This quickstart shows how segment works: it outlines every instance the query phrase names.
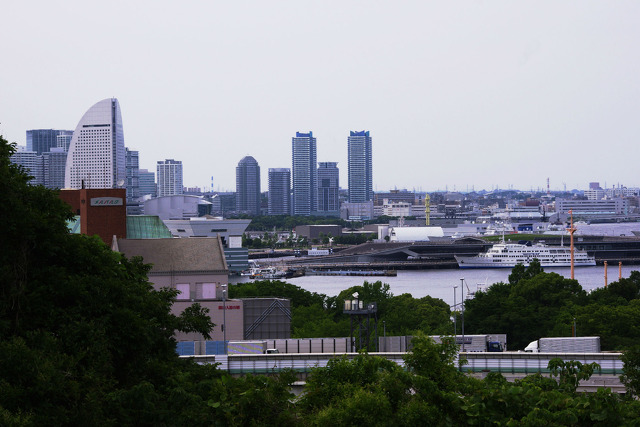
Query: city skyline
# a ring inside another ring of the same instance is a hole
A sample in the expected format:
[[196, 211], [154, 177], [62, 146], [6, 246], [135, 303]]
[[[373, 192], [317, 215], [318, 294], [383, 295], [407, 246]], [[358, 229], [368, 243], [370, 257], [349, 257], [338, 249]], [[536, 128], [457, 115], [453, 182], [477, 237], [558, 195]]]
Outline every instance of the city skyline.
[[[46, 2], [8, 4], [3, 10], [3, 65], [0, 74], [0, 132], [10, 141], [24, 146], [26, 129], [73, 129], [81, 112], [98, 99], [118, 97], [127, 132], [127, 147], [140, 153], [140, 167], [154, 171], [156, 160], [182, 158], [186, 185], [210, 189], [212, 178], [214, 190], [233, 190], [236, 160], [249, 154], [260, 161], [264, 183], [269, 168], [290, 166], [284, 155], [291, 134], [300, 129], [312, 130], [317, 138], [319, 162], [332, 161], [341, 164], [340, 181], [347, 183], [347, 149], [344, 136], [352, 129], [368, 129], [375, 137], [373, 191], [406, 188], [426, 191], [507, 188], [544, 188], [549, 177], [552, 190], [582, 188], [590, 181], [638, 186], [634, 160], [640, 129], [635, 123], [640, 104], [640, 53], [636, 46], [640, 6], [637, 2], [553, 1], [434, 3], [411, 1], [402, 4], [359, 2], [311, 4], [296, 2], [185, 5], [159, 1], [104, 9], [71, 0], [63, 5]], [[96, 31], [104, 25], [113, 25], [112, 31]], [[57, 25], [68, 20], [73, 26]]]

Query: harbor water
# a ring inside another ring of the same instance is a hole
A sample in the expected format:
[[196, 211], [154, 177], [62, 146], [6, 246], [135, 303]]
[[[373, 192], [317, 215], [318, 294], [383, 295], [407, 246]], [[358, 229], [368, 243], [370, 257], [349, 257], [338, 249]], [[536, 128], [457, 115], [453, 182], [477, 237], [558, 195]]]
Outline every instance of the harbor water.
[[[378, 276], [371, 277], [349, 276], [306, 276], [282, 280], [300, 287], [311, 292], [321, 293], [330, 296], [336, 296], [343, 290], [353, 286], [362, 285], [365, 281], [372, 282], [380, 281], [389, 285], [393, 295], [410, 294], [415, 298], [427, 296], [441, 299], [452, 306], [454, 302], [454, 288], [456, 292], [455, 300], [459, 303], [462, 295], [461, 284], [464, 285], [464, 295], [487, 287], [494, 283], [507, 282], [512, 269], [483, 269], [403, 270], [399, 270], [396, 277]], [[575, 268], [574, 276], [584, 290], [588, 291], [605, 286], [605, 270], [603, 265]], [[619, 274], [619, 265], [609, 265], [607, 269], [608, 284], [618, 280]], [[557, 273], [569, 279], [571, 275], [569, 267], [547, 268], [543, 271]], [[640, 265], [623, 266], [622, 265], [622, 278], [628, 278], [632, 271], [640, 271]], [[235, 283], [252, 280], [245, 277], [230, 277], [230, 282]]]
[[[461, 293], [461, 284], [464, 284], [464, 294], [475, 291], [479, 288], [485, 288], [496, 282], [507, 282], [511, 269], [485, 269], [399, 270], [396, 277], [364, 277], [350, 276], [346, 277], [326, 276], [305, 276], [283, 280], [309, 291], [333, 296], [337, 295], [343, 290], [352, 286], [361, 285], [366, 281], [371, 282], [379, 281], [389, 284], [391, 292], [395, 295], [407, 293], [416, 298], [428, 296], [441, 299], [452, 306], [454, 302], [454, 286], [456, 292], [455, 301], [460, 303]], [[632, 231], [640, 231], [640, 223], [614, 223], [579, 225], [576, 234], [578, 239], [583, 235], [634, 236]], [[605, 270], [603, 265], [576, 268], [574, 276], [584, 290], [588, 291], [605, 286]], [[619, 269], [617, 264], [607, 267], [608, 284], [618, 280], [619, 274]], [[569, 267], [559, 267], [554, 268], [546, 267], [543, 271], [557, 273], [567, 278], [571, 276]], [[622, 265], [622, 278], [628, 278], [631, 271], [640, 271], [640, 265]], [[232, 282], [248, 280], [244, 278], [233, 278]]]
[[[507, 282], [512, 269], [467, 269], [423, 270], [419, 271], [411, 270], [399, 270], [396, 277], [337, 277], [305, 276], [297, 278], [284, 279], [289, 283], [299, 286], [306, 290], [333, 296], [352, 286], [362, 285], [364, 281], [372, 282], [379, 281], [389, 284], [391, 292], [395, 295], [407, 293], [416, 298], [428, 296], [441, 299], [450, 305], [454, 305], [454, 286], [456, 286], [456, 301], [459, 302], [461, 297], [461, 286], [463, 282], [465, 297], [468, 292], [474, 292], [479, 288], [487, 287], [494, 283], [501, 282]], [[603, 265], [588, 267], [582, 267], [574, 269], [574, 276], [584, 290], [588, 291], [605, 286]], [[618, 265], [609, 265], [607, 269], [609, 283], [618, 280], [619, 272]], [[570, 268], [565, 266], [560, 268], [544, 268], [544, 271], [557, 273], [567, 278], [571, 277]], [[622, 278], [628, 278], [631, 271], [640, 271], [640, 265], [630, 266], [622, 265]]]

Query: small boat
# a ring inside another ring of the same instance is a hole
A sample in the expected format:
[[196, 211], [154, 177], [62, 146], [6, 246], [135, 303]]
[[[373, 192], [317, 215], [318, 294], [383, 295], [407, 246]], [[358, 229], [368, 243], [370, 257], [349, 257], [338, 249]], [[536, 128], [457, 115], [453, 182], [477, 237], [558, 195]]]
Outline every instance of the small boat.
[[287, 275], [286, 271], [279, 270], [275, 267], [257, 267], [252, 269], [250, 277], [253, 279], [259, 279], [268, 280], [285, 278]]
[[[518, 263], [528, 267], [532, 260], [537, 259], [542, 267], [567, 267], [571, 266], [571, 253], [570, 248], [562, 246], [558, 247], [552, 247], [542, 244], [530, 245], [532, 244], [507, 243], [503, 242], [494, 245], [486, 252], [474, 256], [470, 255], [455, 255], [455, 258], [460, 268], [514, 268]], [[594, 256], [589, 256], [586, 251], [574, 250], [574, 266], [592, 266], [596, 265]]]

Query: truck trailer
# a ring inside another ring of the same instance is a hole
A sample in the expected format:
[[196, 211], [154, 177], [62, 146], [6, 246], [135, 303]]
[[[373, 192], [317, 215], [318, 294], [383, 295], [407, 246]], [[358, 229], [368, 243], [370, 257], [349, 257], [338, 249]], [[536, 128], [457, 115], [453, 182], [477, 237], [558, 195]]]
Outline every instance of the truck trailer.
[[265, 354], [267, 350], [267, 345], [266, 341], [229, 341], [227, 345], [227, 352], [229, 355], [236, 354]]
[[[469, 352], [502, 352], [506, 351], [506, 334], [494, 334], [490, 335], [486, 334], [480, 334], [478, 335], [457, 335], [455, 338], [455, 343], [460, 347], [460, 351]], [[437, 343], [441, 343], [441, 336], [430, 336]]]
[[524, 350], [525, 352], [544, 353], [600, 353], [600, 337], [547, 337], [531, 342]]

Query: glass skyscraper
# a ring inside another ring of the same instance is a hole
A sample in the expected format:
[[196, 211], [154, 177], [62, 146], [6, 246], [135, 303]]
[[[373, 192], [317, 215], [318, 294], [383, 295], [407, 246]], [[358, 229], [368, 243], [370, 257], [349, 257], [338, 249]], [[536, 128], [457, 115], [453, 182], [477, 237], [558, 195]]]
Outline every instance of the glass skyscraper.
[[298, 215], [309, 216], [317, 211], [317, 156], [316, 139], [311, 132], [306, 133], [296, 132], [296, 136], [292, 138], [292, 158], [293, 202], [292, 211], [294, 215]]
[[290, 169], [286, 168], [270, 168], [268, 172], [268, 183], [269, 187], [268, 198], [268, 215], [290, 215], [291, 212], [290, 208], [291, 174]]
[[361, 131], [357, 132], [351, 131], [348, 140], [348, 194], [349, 202], [354, 203], [362, 203], [373, 199], [372, 170], [372, 139], [368, 131]]
[[[59, 142], [61, 140], [70, 140], [74, 132], [70, 130], [40, 129], [35, 129], [33, 130], [27, 130], [26, 133], [27, 151], [31, 151], [35, 152], [39, 155], [51, 151], [51, 148], [60, 147]], [[68, 151], [68, 146], [67, 144], [65, 151]]]
[[247, 156], [240, 160], [236, 169], [236, 211], [256, 215], [260, 215], [261, 199], [260, 176], [260, 168], [258, 162], [251, 156]]
[[90, 188], [115, 188], [124, 187], [126, 181], [125, 150], [121, 112], [118, 100], [114, 98], [109, 98], [96, 103], [83, 115], [74, 132], [70, 143], [65, 175], [65, 188], [69, 189]]
[[146, 169], [139, 169], [138, 175], [139, 179], [139, 188], [140, 196], [147, 196], [156, 197], [157, 193], [157, 188], [155, 180], [155, 173]]
[[127, 210], [127, 215], [141, 215], [143, 210], [139, 199], [140, 199], [139, 167], [139, 152], [135, 150], [129, 150], [127, 147], [125, 151], [126, 175], [126, 188]]

